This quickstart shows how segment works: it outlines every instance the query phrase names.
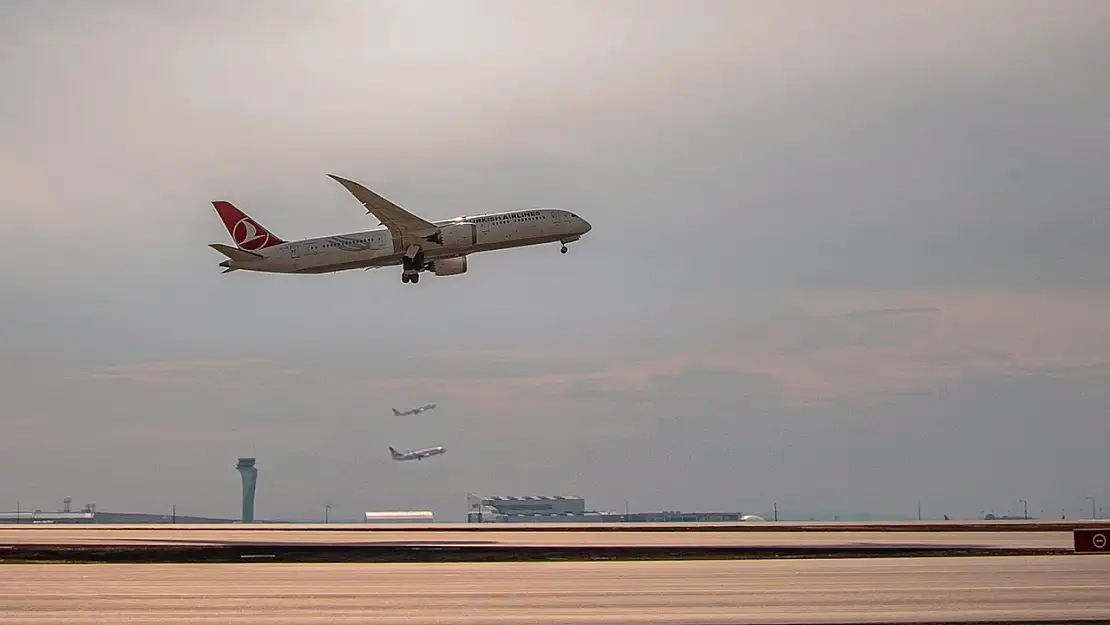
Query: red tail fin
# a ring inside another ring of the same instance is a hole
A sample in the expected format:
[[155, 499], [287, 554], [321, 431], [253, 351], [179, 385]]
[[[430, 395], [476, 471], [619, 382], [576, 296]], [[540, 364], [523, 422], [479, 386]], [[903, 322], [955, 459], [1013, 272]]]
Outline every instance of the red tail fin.
[[229, 202], [223, 201], [213, 201], [213, 205], [222, 220], [232, 239], [240, 249], [254, 251], [282, 244], [284, 241], [272, 233], [252, 218], [241, 211]]

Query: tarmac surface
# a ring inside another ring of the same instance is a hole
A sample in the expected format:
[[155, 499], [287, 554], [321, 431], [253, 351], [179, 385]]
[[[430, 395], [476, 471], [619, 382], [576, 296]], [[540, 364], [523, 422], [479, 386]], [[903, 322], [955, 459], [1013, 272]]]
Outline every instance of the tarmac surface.
[[436, 564], [33, 564], [0, 566], [0, 622], [12, 625], [119, 623], [210, 623], [249, 624], [276, 623], [507, 624], [562, 623], [566, 624], [880, 622], [1065, 619], [1110, 619], [1110, 556], [1066, 556], [719, 561]]
[[357, 525], [258, 527], [235, 525], [203, 525], [193, 526], [157, 525], [116, 527], [96, 525], [9, 525], [0, 527], [0, 545], [187, 545], [284, 544], [327, 546], [379, 545], [489, 547], [502, 546], [595, 546], [618, 547], [668, 546], [683, 547], [744, 546], [758, 547], [775, 546], [810, 547], [833, 546], [887, 546], [1013, 549], [1070, 549], [1073, 545], [1071, 531], [835, 531], [714, 531], [713, 527], [684, 532], [681, 526], [665, 531], [627, 529], [623, 531], [576, 529], [572, 531], [510, 531], [485, 527], [480, 531], [387, 528], [367, 528]]

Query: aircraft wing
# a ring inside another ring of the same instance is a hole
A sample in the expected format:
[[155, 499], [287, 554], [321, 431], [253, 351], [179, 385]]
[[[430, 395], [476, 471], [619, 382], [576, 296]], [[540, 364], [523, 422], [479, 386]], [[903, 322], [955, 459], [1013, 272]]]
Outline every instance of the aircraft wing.
[[397, 205], [360, 184], [332, 174], [327, 175], [345, 187], [367, 210], [368, 214], [373, 214], [382, 224], [386, 226], [394, 237], [407, 243], [416, 238], [422, 239], [437, 233], [439, 229], [436, 225], [405, 210]]

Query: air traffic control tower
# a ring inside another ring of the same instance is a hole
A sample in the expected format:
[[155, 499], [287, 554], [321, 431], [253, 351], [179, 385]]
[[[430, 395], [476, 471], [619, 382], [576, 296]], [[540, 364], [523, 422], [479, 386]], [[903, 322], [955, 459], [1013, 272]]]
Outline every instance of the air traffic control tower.
[[254, 502], [258, 471], [255, 466], [256, 458], [239, 458], [236, 468], [241, 474], [242, 482], [242, 522], [247, 523], [253, 522], [254, 518]]

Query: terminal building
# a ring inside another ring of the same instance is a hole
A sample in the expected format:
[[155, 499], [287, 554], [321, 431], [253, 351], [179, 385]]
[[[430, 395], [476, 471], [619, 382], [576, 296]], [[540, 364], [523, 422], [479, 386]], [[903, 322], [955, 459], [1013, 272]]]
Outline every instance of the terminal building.
[[761, 518], [750, 515], [746, 516], [739, 512], [696, 512], [665, 511], [661, 512], [646, 512], [632, 513], [627, 515], [620, 513], [604, 513], [605, 521], [660, 523], [671, 522], [680, 523], [715, 522], [733, 522], [762, 520]]
[[733, 522], [755, 520], [759, 517], [746, 516], [739, 512], [685, 512], [675, 511], [631, 513], [588, 511], [582, 497], [563, 495], [533, 496], [483, 496], [468, 494], [468, 506], [467, 523], [565, 523], [570, 522], [603, 523], [637, 522], [648, 523], [679, 522], [685, 523], [702, 522]]
[[87, 523], [95, 521], [96, 509], [95, 504], [87, 504], [79, 511], [72, 510], [72, 498], [66, 496], [63, 501], [63, 510], [59, 511], [27, 510], [17, 510], [13, 512], [0, 512], [0, 523]]
[[562, 495], [532, 496], [482, 496], [468, 493], [468, 522], [563, 522], [574, 521], [601, 522], [599, 513], [586, 511], [584, 499], [576, 496]]

